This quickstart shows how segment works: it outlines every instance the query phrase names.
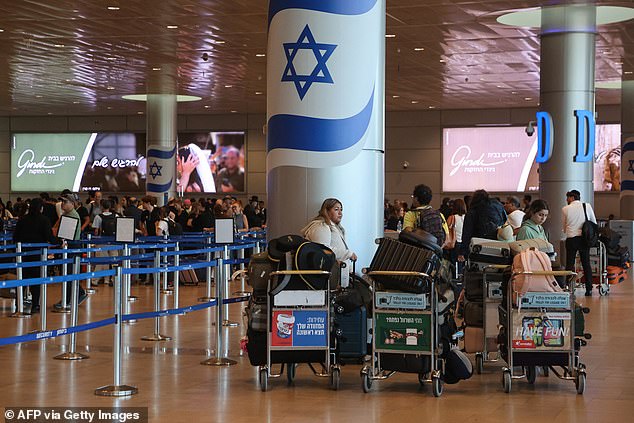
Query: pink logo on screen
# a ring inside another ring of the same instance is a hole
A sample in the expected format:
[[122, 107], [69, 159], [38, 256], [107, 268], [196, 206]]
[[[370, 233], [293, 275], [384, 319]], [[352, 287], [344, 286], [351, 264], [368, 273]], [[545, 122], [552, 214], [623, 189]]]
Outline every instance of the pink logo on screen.
[[[495, 166], [506, 162], [506, 159], [497, 161], [488, 161], [485, 158], [485, 153], [483, 153], [476, 159], [471, 159], [472, 152], [471, 147], [463, 145], [455, 151], [451, 159], [451, 164], [453, 167], [449, 175], [453, 176], [461, 169], [466, 172], [471, 173], [478, 173], [495, 172]], [[518, 154], [518, 158], [520, 153], [510, 153], [513, 154]]]

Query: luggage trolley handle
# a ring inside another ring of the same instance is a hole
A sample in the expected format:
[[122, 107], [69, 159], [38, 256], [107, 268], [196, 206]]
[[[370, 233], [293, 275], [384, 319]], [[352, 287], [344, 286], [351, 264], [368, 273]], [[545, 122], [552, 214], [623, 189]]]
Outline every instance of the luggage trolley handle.
[[284, 278], [274, 289], [270, 290], [270, 295], [275, 295], [284, 290], [290, 281], [290, 276], [296, 275], [301, 276], [329, 276], [331, 272], [322, 270], [280, 270], [269, 273], [271, 274], [269, 275], [274, 277], [281, 276], [289, 276], [288, 278]]
[[423, 272], [409, 271], [390, 271], [380, 270], [382, 271], [376, 270], [378, 271], [371, 271], [366, 274], [371, 277], [374, 276], [416, 276], [424, 278], [431, 278], [428, 274]]

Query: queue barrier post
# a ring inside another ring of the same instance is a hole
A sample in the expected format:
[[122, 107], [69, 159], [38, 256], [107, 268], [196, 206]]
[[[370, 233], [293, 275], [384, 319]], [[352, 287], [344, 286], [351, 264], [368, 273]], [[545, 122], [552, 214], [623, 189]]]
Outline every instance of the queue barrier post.
[[[24, 290], [22, 285], [16, 287], [15, 310], [17, 310], [8, 317], [15, 318], [28, 318], [32, 315], [24, 312]], [[16, 269], [16, 276], [17, 280], [23, 280], [22, 271], [24, 270], [19, 265], [22, 263], [22, 257], [20, 253], [22, 252], [22, 243], [19, 241], [16, 245], [16, 262], [18, 266]]]
[[224, 262], [223, 258], [219, 258], [215, 269], [216, 277], [216, 305], [215, 309], [216, 313], [215, 319], [216, 337], [215, 357], [200, 362], [202, 365], [217, 366], [231, 366], [238, 363], [235, 361], [224, 357], [223, 328], [223, 291], [221, 282], [223, 279], [222, 273], [224, 272]]
[[[122, 275], [121, 282], [121, 290], [123, 299], [123, 309], [124, 315], [130, 314], [131, 310], [130, 302], [133, 302], [137, 300], [137, 297], [131, 296], [131, 275], [128, 273]], [[122, 263], [124, 269], [129, 269], [131, 266], [131, 261], [129, 257], [131, 253], [130, 249], [128, 244], [124, 244], [123, 253], [124, 259]], [[129, 319], [122, 323], [130, 324], [134, 324], [138, 321], [135, 319]]]
[[245, 278], [246, 272], [246, 268], [245, 263], [241, 262], [244, 260], [245, 256], [245, 248], [241, 248], [237, 250], [237, 258], [241, 261], [239, 265], [239, 269], [234, 273], [231, 278], [232, 280], [239, 276], [240, 280], [240, 290], [233, 293], [234, 296], [245, 296], [249, 294], [246, 290], [245, 284], [246, 276]]
[[[212, 295], [212, 278], [211, 274], [212, 270], [209, 266], [206, 269], [206, 289], [205, 296], [198, 298], [198, 302], [208, 302], [213, 300], [214, 298]], [[210, 250], [206, 254], [206, 259], [209, 264], [212, 260], [212, 254]], [[207, 248], [211, 248], [212, 243], [211, 241], [211, 237], [207, 237]]]
[[[68, 350], [67, 352], [55, 356], [54, 359], [63, 360], [80, 360], [89, 358], [89, 356], [76, 351], [76, 333], [74, 332], [70, 334]], [[72, 282], [71, 297], [71, 327], [77, 326], [78, 322], [78, 308], [79, 286], [79, 280], [75, 278]], [[80, 265], [81, 257], [77, 256], [74, 260], [73, 267], [73, 272], [75, 275], [80, 273]]]
[[138, 388], [133, 386], [126, 385], [122, 385], [121, 382], [122, 332], [122, 319], [123, 315], [122, 305], [127, 302], [125, 299], [125, 291], [122, 287], [122, 271], [121, 267], [117, 267], [117, 272], [114, 283], [114, 301], [115, 307], [114, 311], [115, 315], [114, 332], [113, 358], [114, 374], [114, 384], [105, 386], [95, 389], [95, 395], [100, 396], [112, 396], [117, 397], [134, 395], [138, 393]]
[[[156, 312], [160, 311], [160, 275], [161, 277], [160, 266], [161, 266], [160, 249], [155, 251], [154, 265], [157, 271], [154, 275], [154, 311]], [[156, 316], [154, 319], [154, 331], [153, 335], [145, 336], [141, 338], [141, 340], [148, 341], [162, 341], [171, 340], [171, 337], [160, 334], [160, 317]]]
[[[219, 279], [216, 284], [216, 290], [221, 289], [223, 298], [228, 297], [229, 290], [229, 286], [231, 271], [231, 264], [229, 263], [230, 255], [229, 250], [227, 245], [225, 245], [222, 254], [222, 265], [223, 263], [222, 279]], [[239, 326], [239, 323], [234, 321], [229, 320], [229, 304], [222, 304], [224, 317], [223, 324], [224, 327], [235, 327]], [[218, 306], [220, 307], [220, 302]]]
[[[67, 283], [65, 282], [61, 284], [61, 299], [59, 308], [53, 308], [51, 312], [58, 313], [70, 313], [71, 309], [69, 304], [67, 302]], [[62, 259], [65, 260], [68, 258], [67, 249], [67, 244], [68, 243], [64, 242], [62, 247], [64, 252], [62, 254]], [[67, 264], [62, 264], [62, 275], [67, 277], [68, 271]], [[42, 303], [41, 310], [44, 310], [44, 303]]]
[[[168, 295], [173, 295], [173, 289], [169, 288], [168, 283], [168, 272], [163, 272], [162, 275], [162, 282], [163, 286], [161, 290], [161, 294]], [[163, 263], [167, 268], [169, 259], [167, 255], [166, 254], [163, 258]], [[165, 243], [169, 242], [169, 239], [167, 234], [163, 234], [163, 239]], [[161, 250], [164, 252], [168, 252], [168, 247], [165, 247]]]
[[[96, 293], [96, 291], [92, 286], [92, 280], [87, 278], [86, 283], [86, 288], [85, 290], [87, 294], [92, 294]], [[95, 246], [90, 242], [92, 239], [92, 234], [88, 233], [87, 236], [88, 244], [86, 244], [89, 249]], [[89, 260], [86, 266], [87, 272], [92, 272], [92, 265]], [[92, 252], [88, 251], [86, 256], [88, 259], [92, 258]]]
[[[40, 325], [40, 329], [42, 332], [46, 332], [47, 322], [47, 312], [46, 308], [47, 300], [47, 284], [40, 284], [40, 310], [41, 316]], [[48, 248], [44, 247], [41, 254], [41, 261], [46, 263], [48, 256]], [[43, 278], [47, 276], [48, 271], [48, 267], [45, 263], [40, 270], [40, 276]]]
[[[174, 286], [173, 287], [173, 306], [175, 309], [179, 309], [179, 292], [180, 272], [177, 270], [174, 271], [173, 282]], [[180, 258], [179, 254], [180, 250], [180, 245], [177, 241], [174, 250], [176, 253], [174, 257], [174, 266], [176, 267], [180, 266]], [[183, 314], [185, 313], [180, 313]]]

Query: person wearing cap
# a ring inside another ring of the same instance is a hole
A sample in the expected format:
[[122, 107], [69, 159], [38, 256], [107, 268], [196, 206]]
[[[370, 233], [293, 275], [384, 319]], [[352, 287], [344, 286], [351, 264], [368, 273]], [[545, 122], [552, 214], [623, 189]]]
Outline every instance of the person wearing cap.
[[582, 203], [580, 200], [580, 192], [577, 190], [572, 190], [566, 193], [566, 197], [567, 205], [562, 208], [563, 224], [563, 230], [566, 237], [565, 241], [566, 257], [566, 270], [573, 271], [575, 267], [576, 254], [579, 253], [584, 274], [586, 292], [585, 296], [592, 296], [592, 268], [590, 262], [590, 246], [587, 245], [582, 235], [582, 228], [586, 220], [586, 215], [588, 220], [597, 223], [596, 218], [592, 206], [588, 203]]
[[[62, 210], [63, 212], [53, 229], [54, 234], [58, 231], [62, 216], [67, 216], [76, 219], [80, 223], [80, 217], [74, 206], [80, 201], [79, 197], [74, 193], [70, 193], [60, 197], [62, 204]], [[82, 288], [81, 283], [78, 283], [79, 290], [78, 295], [78, 304], [83, 303], [87, 297], [86, 291]], [[67, 304], [70, 304], [72, 292], [72, 282], [66, 282], [67, 286], [67, 294], [66, 296]], [[77, 224], [73, 240], [79, 240], [81, 232], [81, 224]], [[68, 268], [69, 274], [73, 274], [73, 264], [67, 264]], [[60, 301], [54, 305], [54, 308], [59, 309], [63, 308]], [[73, 258], [74, 254], [68, 254], [69, 258]]]

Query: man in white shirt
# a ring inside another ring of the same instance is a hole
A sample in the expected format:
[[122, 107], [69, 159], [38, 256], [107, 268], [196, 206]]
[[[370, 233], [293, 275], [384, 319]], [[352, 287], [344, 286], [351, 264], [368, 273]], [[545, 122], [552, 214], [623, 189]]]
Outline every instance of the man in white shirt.
[[566, 193], [566, 198], [568, 205], [562, 208], [563, 222], [563, 229], [566, 236], [565, 246], [566, 248], [566, 270], [574, 270], [575, 261], [577, 252], [579, 252], [583, 269], [586, 289], [585, 296], [592, 296], [592, 268], [590, 262], [590, 247], [586, 243], [582, 235], [582, 227], [586, 220], [586, 213], [588, 219], [596, 224], [596, 218], [592, 206], [588, 203], [581, 203], [580, 198], [580, 192], [576, 190], [572, 190]]
[[504, 204], [504, 208], [507, 214], [507, 219], [509, 223], [513, 229], [515, 235], [518, 231], [522, 224], [525, 213], [520, 208], [521, 206], [519, 198], [513, 196], [509, 196]]

